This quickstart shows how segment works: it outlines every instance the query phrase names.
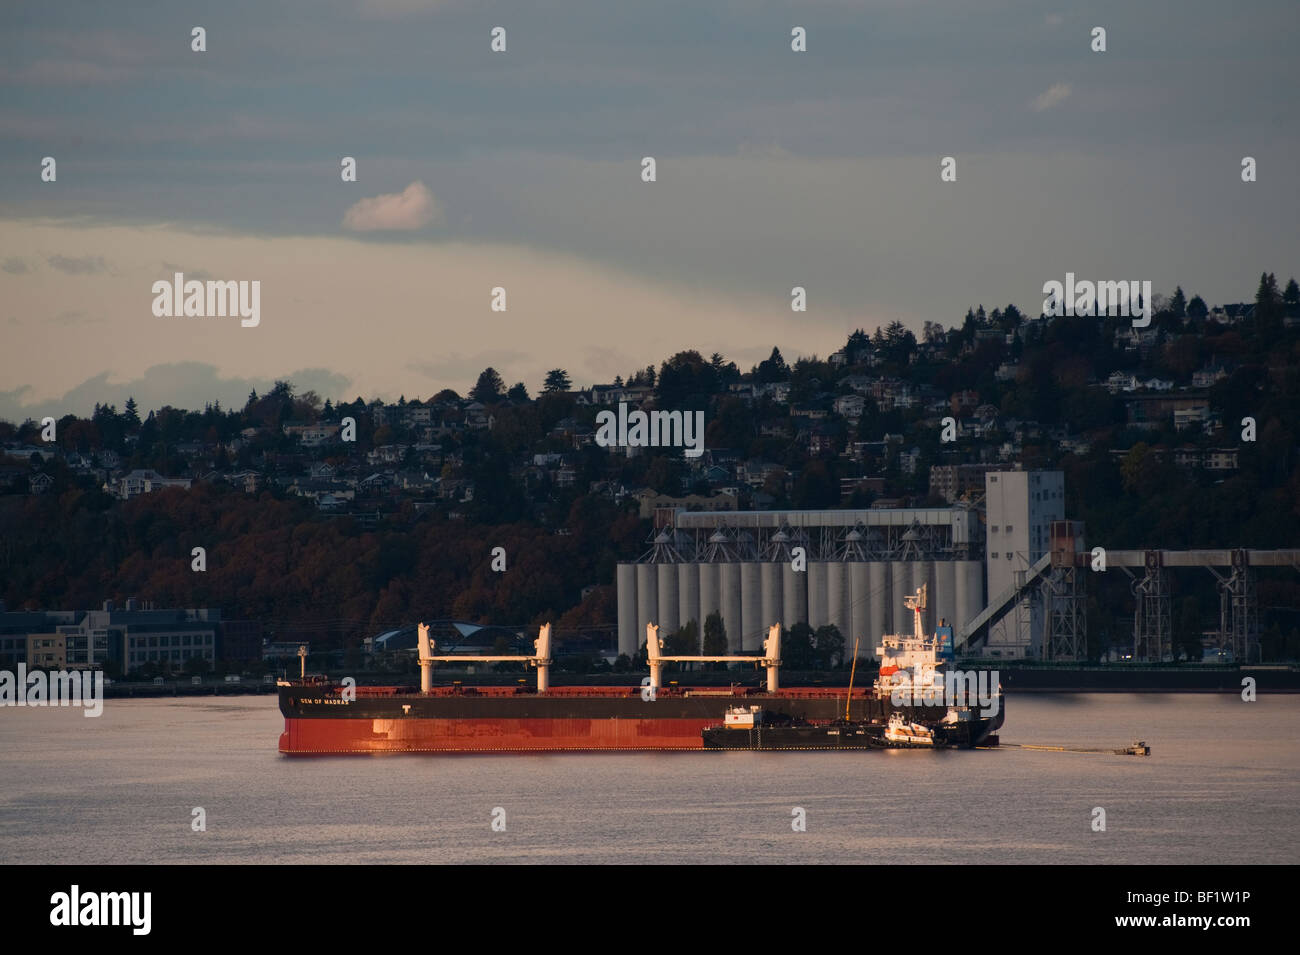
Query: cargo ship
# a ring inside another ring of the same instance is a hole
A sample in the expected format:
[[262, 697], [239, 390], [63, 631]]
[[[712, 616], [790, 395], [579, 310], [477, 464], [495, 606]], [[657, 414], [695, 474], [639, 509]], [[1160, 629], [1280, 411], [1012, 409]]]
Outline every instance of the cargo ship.
[[[934, 681], [951, 649], [951, 627], [924, 638], [921, 620], [926, 589], [906, 598], [915, 613], [913, 637], [886, 635], [879, 650], [888, 663], [875, 685], [845, 692], [831, 688], [779, 686], [781, 624], [770, 627], [762, 656], [665, 656], [655, 623], [648, 624], [646, 648], [650, 674], [639, 687], [551, 687], [551, 627], [543, 625], [531, 655], [499, 656], [437, 655], [427, 625], [418, 625], [420, 687], [347, 687], [322, 681], [280, 681], [278, 702], [285, 721], [279, 752], [292, 755], [581, 751], [704, 750], [704, 730], [723, 722], [727, 711], [735, 706], [754, 707], [792, 722], [827, 723], [842, 718], [884, 725], [895, 712], [909, 722], [935, 726], [949, 716], [950, 706], [921, 694], [896, 705], [901, 662], [917, 663], [915, 672]], [[507, 687], [433, 686], [432, 674], [435, 663], [521, 661], [536, 670], [536, 686]], [[723, 688], [684, 688], [663, 684], [667, 664], [688, 662], [746, 662], [766, 670], [766, 685]], [[1002, 726], [1004, 714], [1000, 693], [992, 713], [961, 706], [952, 731], [965, 744], [976, 745]]]

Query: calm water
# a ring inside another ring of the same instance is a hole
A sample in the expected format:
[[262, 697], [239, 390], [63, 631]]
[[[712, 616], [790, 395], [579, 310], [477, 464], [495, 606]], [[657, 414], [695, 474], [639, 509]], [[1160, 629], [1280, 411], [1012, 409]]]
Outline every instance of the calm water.
[[[273, 697], [108, 701], [101, 719], [85, 719], [78, 710], [0, 708], [0, 863], [427, 863], [431, 862], [1106, 863], [1300, 863], [1300, 696], [1265, 696], [1248, 705], [1231, 695], [1025, 695], [1011, 699], [1003, 741], [1084, 746], [1123, 746], [1139, 735], [1154, 747], [1150, 759], [1015, 750], [960, 752], [582, 754], [285, 758], [275, 751], [282, 722]], [[191, 831], [191, 809], [205, 807], [208, 831]], [[1106, 808], [1107, 832], [1090, 831], [1094, 806]], [[806, 809], [807, 832], [791, 831], [792, 807]], [[506, 810], [506, 832], [493, 832], [489, 823], [495, 806]]]

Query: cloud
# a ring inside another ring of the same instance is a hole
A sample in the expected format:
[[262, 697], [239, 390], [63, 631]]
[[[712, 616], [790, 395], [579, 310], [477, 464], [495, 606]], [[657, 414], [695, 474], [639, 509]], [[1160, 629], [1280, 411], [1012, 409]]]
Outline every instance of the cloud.
[[216, 279], [213, 274], [204, 270], [194, 269], [187, 269], [180, 265], [165, 261], [161, 263], [161, 268], [166, 272], [171, 274], [180, 273], [184, 274], [186, 280], [195, 280], [204, 282]]
[[455, 351], [436, 360], [410, 361], [404, 366], [411, 371], [436, 381], [459, 380], [476, 380], [479, 373], [488, 367], [494, 367], [499, 371], [529, 357], [527, 353], [515, 350], [498, 348], [481, 351], [465, 356]]
[[78, 258], [68, 257], [56, 254], [48, 257], [47, 262], [56, 270], [75, 275], [80, 274], [93, 274], [105, 272], [109, 269], [103, 257], [89, 255]]
[[131, 70], [115, 66], [103, 66], [92, 62], [67, 59], [42, 59], [19, 71], [11, 71], [5, 76], [8, 81], [16, 84], [38, 86], [99, 86], [121, 82], [131, 76]]
[[427, 13], [447, 6], [446, 0], [361, 0], [359, 11], [362, 15], [377, 18], [399, 17], [422, 13]]
[[1067, 99], [1071, 93], [1071, 86], [1059, 83], [1052, 86], [1033, 100], [1031, 105], [1034, 110], [1040, 112], [1052, 108]]
[[66, 310], [58, 314], [52, 321], [57, 324], [65, 326], [70, 326], [82, 324], [90, 324], [103, 321], [103, 318], [90, 318], [83, 311], [75, 310]]
[[89, 416], [96, 402], [123, 407], [128, 397], [135, 397], [143, 413], [166, 405], [201, 410], [207, 402], [219, 400], [224, 407], [241, 407], [251, 389], [263, 394], [272, 387], [276, 379], [291, 381], [297, 394], [313, 389], [323, 396], [350, 395], [351, 380], [348, 376], [320, 367], [302, 368], [287, 374], [270, 377], [233, 375], [227, 376], [208, 363], [186, 361], [153, 365], [138, 376], [116, 383], [110, 381], [111, 372], [103, 372], [82, 382], [59, 397], [46, 400], [31, 400], [32, 388], [26, 384], [9, 391], [0, 391], [0, 420], [21, 421], [28, 417], [38, 418], [46, 414], [58, 417], [68, 413]]
[[15, 257], [8, 257], [0, 266], [3, 271], [10, 274], [22, 274], [28, 271], [28, 266], [22, 259]]
[[414, 181], [400, 193], [381, 195], [360, 200], [348, 209], [344, 217], [343, 226], [355, 231], [416, 231], [441, 217], [441, 209], [436, 199], [422, 182]]
[[1045, 22], [1048, 27], [1056, 27], [1061, 25], [1063, 21], [1063, 16], [1058, 13], [1053, 13], [1045, 15]]

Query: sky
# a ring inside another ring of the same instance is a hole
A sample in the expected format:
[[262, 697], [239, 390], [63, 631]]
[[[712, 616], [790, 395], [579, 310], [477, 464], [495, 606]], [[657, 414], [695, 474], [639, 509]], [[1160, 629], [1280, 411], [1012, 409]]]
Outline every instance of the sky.
[[[1199, 293], [1211, 304], [1251, 299], [1261, 271], [1300, 275], [1295, 2], [872, 2], [728, 0], [627, 5], [581, 0], [338, 0], [9, 3], [0, 6], [0, 418], [89, 413], [95, 403], [228, 407], [281, 378], [334, 399], [428, 397], [446, 387], [465, 393], [486, 365], [537, 393], [548, 368], [565, 368], [577, 386], [614, 380], [690, 347], [750, 367], [778, 346], [787, 359], [832, 353], [852, 330], [899, 320], [918, 332], [927, 319], [953, 327], [977, 303], [1039, 312], [1049, 279], [1150, 280], [1157, 291]], [[260, 282], [260, 321], [154, 315], [152, 285], [179, 272], [189, 279]], [[807, 289], [807, 312], [790, 310], [792, 287]], [[357, 182], [341, 180], [342, 157], [357, 159]], [[956, 182], [940, 181], [940, 161], [956, 158]], [[1241, 182], [1244, 156], [1256, 159], [1257, 182]], [[792, 28], [805, 28], [807, 52], [791, 51]], [[656, 182], [641, 181], [644, 156], [656, 158]], [[490, 310], [494, 287], [506, 288], [506, 312]], [[206, 30], [206, 52], [191, 50], [193, 27]], [[505, 28], [506, 51], [492, 52], [492, 28]], [[1106, 52], [1091, 50], [1096, 26], [1106, 29]], [[55, 158], [56, 181], [42, 181], [43, 158]]]

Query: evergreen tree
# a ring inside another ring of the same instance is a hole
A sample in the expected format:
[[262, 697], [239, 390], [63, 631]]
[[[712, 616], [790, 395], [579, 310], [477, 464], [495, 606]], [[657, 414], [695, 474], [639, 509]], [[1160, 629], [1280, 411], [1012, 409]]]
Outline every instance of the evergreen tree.
[[[703, 655], [712, 656], [728, 655], [728, 648], [726, 630], [720, 612], [714, 610], [706, 618], [704, 625], [703, 646], [702, 651]], [[724, 666], [722, 663], [716, 666]]]
[[129, 426], [137, 428], [140, 424], [140, 419], [138, 413], [138, 407], [133, 396], [129, 396], [124, 408], [124, 417]]
[[1256, 295], [1255, 300], [1258, 312], [1261, 308], [1269, 308], [1280, 302], [1280, 296], [1278, 291], [1275, 277], [1270, 273], [1262, 273]]
[[485, 404], [495, 403], [500, 400], [505, 390], [504, 383], [499, 373], [493, 367], [488, 367], [481, 373], [469, 395], [472, 400]]
[[843, 661], [845, 650], [845, 640], [838, 628], [833, 625], [825, 625], [818, 628], [814, 634], [814, 657], [817, 667], [822, 670], [830, 670], [839, 662]]
[[1181, 286], [1177, 286], [1168, 303], [1168, 310], [1174, 317], [1181, 320], [1186, 317], [1186, 300]]
[[815, 666], [815, 654], [812, 629], [806, 622], [796, 622], [784, 636], [781, 649], [784, 663], [789, 669], [807, 671]]
[[1297, 285], [1296, 278], [1291, 278], [1288, 282], [1282, 296], [1283, 303], [1293, 308], [1300, 305], [1300, 285]]
[[778, 348], [774, 347], [769, 358], [759, 364], [757, 370], [757, 377], [760, 382], [769, 383], [784, 381], [789, 378], [789, 369]]
[[546, 376], [543, 388], [543, 394], [549, 394], [569, 391], [571, 387], [571, 381], [565, 370], [556, 368], [549, 371]]

